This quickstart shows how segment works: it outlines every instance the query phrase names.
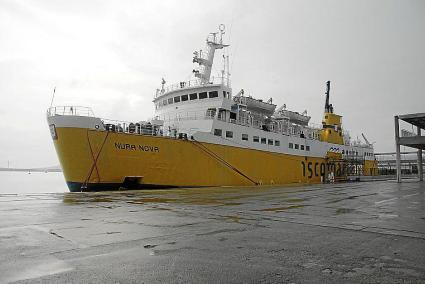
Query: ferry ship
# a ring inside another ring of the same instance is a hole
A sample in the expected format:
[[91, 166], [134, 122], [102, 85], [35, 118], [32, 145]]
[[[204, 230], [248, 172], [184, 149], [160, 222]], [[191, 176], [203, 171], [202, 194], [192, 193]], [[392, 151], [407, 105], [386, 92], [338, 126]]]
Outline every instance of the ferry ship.
[[[301, 113], [287, 109], [285, 104], [278, 108], [271, 99], [264, 101], [247, 94], [243, 89], [234, 94], [231, 87], [228, 59], [225, 50], [229, 45], [223, 43], [224, 25], [220, 25], [219, 31], [208, 35], [205, 49], [193, 52], [193, 62], [199, 67], [193, 71], [193, 80], [181, 82], [167, 86], [164, 79], [154, 95], [155, 117], [147, 121], [126, 122], [106, 119], [95, 116], [90, 108], [78, 106], [55, 106], [48, 109], [47, 120], [64, 176], [70, 191], [86, 191], [177, 187], [246, 186], [320, 183], [346, 180], [349, 175], [374, 175], [377, 171], [372, 144], [352, 141], [348, 133], [342, 129], [342, 116], [335, 113], [333, 105], [329, 103], [330, 81], [326, 83], [324, 115], [321, 126], [313, 126], [306, 111]], [[216, 52], [223, 52], [223, 68], [218, 77], [210, 76]]]

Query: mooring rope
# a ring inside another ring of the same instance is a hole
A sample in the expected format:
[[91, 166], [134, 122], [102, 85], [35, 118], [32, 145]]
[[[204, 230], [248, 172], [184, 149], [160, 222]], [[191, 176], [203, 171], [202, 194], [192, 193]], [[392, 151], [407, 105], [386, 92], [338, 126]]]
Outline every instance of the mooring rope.
[[[87, 128], [87, 139], [90, 151], [93, 161], [95, 161], [95, 157], [93, 151], [90, 141], [89, 136], [89, 131]], [[96, 172], [99, 180], [100, 182], [100, 177], [97, 165], [95, 162], [95, 166]]]
[[[87, 185], [92, 173], [94, 168], [96, 167], [97, 169], [97, 161], [109, 135], [109, 131], [108, 130], [104, 139], [100, 149], [95, 159], [93, 155], [92, 154], [93, 162], [88, 175], [83, 184], [80, 188], [80, 190], [87, 188]], [[91, 147], [90, 142], [88, 142], [89, 144], [90, 149]], [[88, 135], [87, 133], [87, 137], [88, 139]], [[100, 176], [98, 176], [99, 178], [100, 180]], [[89, 131], [88, 129], [87, 132]]]
[[240, 175], [247, 179], [255, 185], [259, 185], [259, 183], [255, 181], [246, 175], [238, 169], [229, 163], [212, 151], [208, 149], [208, 148], [198, 141], [193, 138], [193, 141], [191, 141], [192, 143], [205, 152], [223, 164]]

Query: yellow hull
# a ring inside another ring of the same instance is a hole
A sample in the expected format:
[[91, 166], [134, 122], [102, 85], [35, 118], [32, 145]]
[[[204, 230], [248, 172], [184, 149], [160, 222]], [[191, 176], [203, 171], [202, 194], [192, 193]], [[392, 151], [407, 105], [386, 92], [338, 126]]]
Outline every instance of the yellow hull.
[[316, 158], [283, 154], [186, 140], [155, 136], [149, 136], [93, 130], [81, 128], [56, 128], [57, 137], [54, 141], [55, 146], [63, 171], [66, 180], [71, 191], [117, 189], [125, 183], [126, 178], [136, 182], [131, 185], [138, 188], [143, 186], [180, 187], [225, 186], [274, 185], [280, 184], [301, 183], [305, 184], [321, 182], [321, 176], [326, 176], [329, 170], [334, 171], [337, 177], [346, 175], [342, 165], [332, 163], [324, 158]]

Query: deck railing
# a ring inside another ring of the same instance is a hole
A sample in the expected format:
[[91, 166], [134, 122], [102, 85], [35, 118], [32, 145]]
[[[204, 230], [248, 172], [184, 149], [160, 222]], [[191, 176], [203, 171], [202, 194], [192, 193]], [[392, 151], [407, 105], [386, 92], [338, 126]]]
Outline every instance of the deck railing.
[[211, 77], [213, 78], [209, 81], [211, 82], [205, 83], [201, 82], [201, 80], [194, 80], [184, 81], [165, 86], [163, 89], [157, 89], [156, 93], [154, 97], [155, 98], [157, 98], [167, 93], [175, 90], [189, 88], [193, 87], [206, 86], [214, 84], [220, 84], [225, 86], [230, 87], [230, 79], [221, 77]]
[[47, 111], [47, 115], [48, 117], [58, 115], [66, 115], [71, 116], [69, 115], [78, 116], [83, 116], [94, 117], [94, 113], [90, 107], [80, 106], [56, 106], [54, 107], [50, 107]]
[[[103, 125], [102, 129], [113, 132], [120, 132], [124, 133], [145, 135], [162, 136], [176, 136], [179, 131], [178, 129], [171, 129], [176, 133], [171, 133], [170, 130], [163, 129], [163, 127], [158, 125], [154, 125], [149, 122], [145, 121], [134, 122], [117, 120], [106, 119], [100, 118]], [[226, 119], [225, 117], [210, 113], [196, 112], [188, 112], [185, 114], [180, 114], [175, 117], [158, 117], [164, 122], [169, 124], [174, 121], [197, 120], [211, 120], [215, 119], [233, 124], [247, 126], [258, 129], [263, 129], [257, 120], [251, 121], [246, 117], [241, 117], [237, 120], [233, 119]], [[50, 116], [60, 115], [81, 116], [94, 117], [94, 114], [91, 108], [82, 106], [55, 106], [57, 107], [52, 107], [47, 110], [47, 115]], [[283, 129], [270, 129], [269, 132], [275, 133], [279, 133], [283, 135], [294, 136], [300, 136], [302, 130], [295, 127], [290, 126]], [[311, 125], [310, 127], [302, 129], [305, 138], [315, 140], [320, 140], [314, 134], [318, 129]]]
[[142, 122], [135, 122], [125, 121], [106, 119], [101, 119], [103, 126], [106, 131], [115, 132], [127, 133], [132, 134], [149, 135], [156, 136], [163, 136], [163, 131], [159, 126], [151, 124], [150, 122], [140, 121]]

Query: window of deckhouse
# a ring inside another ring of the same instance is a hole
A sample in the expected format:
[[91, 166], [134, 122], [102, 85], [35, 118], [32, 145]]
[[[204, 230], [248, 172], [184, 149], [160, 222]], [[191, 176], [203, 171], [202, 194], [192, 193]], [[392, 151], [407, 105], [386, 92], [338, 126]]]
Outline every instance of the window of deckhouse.
[[222, 129], [214, 129], [214, 135], [216, 136], [220, 136], [221, 138], [222, 134]]
[[225, 97], [226, 99], [226, 92], [224, 91], [222, 91], [224, 99]]
[[306, 151], [310, 151], [310, 146], [308, 144], [306, 147]]
[[303, 149], [304, 151], [304, 145], [300, 145], [302, 151]]
[[258, 144], [259, 140], [259, 137], [257, 136], [253, 136], [253, 142], [257, 142]]
[[164, 101], [163, 99], [163, 104], [165, 107], [168, 103], [166, 99]]
[[273, 145], [273, 140], [272, 139], [268, 139], [268, 145]]
[[218, 92], [216, 91], [212, 91], [210, 92], [209, 93], [209, 98], [214, 98], [218, 97]]
[[207, 98], [207, 92], [203, 92], [199, 93], [199, 99], [203, 99]]
[[231, 131], [226, 131], [226, 138], [233, 138], [233, 132]]
[[289, 149], [293, 149], [293, 143], [289, 143]]
[[266, 144], [266, 138], [261, 138], [261, 144]]
[[242, 134], [242, 140], [244, 141], [248, 141], [248, 134]]
[[193, 93], [189, 94], [190, 101], [191, 100], [196, 100], [198, 98], [198, 94], [196, 93]]
[[299, 150], [297, 149], [299, 149], [299, 144], [295, 144], [295, 149]]
[[174, 102], [176, 103], [180, 102], [180, 96], [176, 96], [175, 98], [174, 96]]
[[168, 98], [168, 104], [173, 104], [173, 98]]
[[187, 95], [182, 95], [181, 98], [182, 101], [188, 101], [188, 95], [186, 94]]
[[280, 141], [279, 140], [275, 140], [275, 144], [274, 142], [275, 146], [280, 146]]

